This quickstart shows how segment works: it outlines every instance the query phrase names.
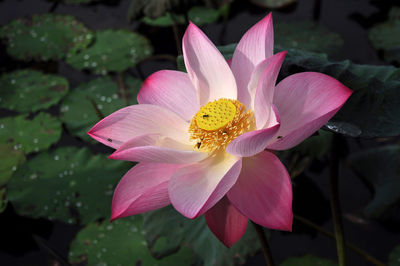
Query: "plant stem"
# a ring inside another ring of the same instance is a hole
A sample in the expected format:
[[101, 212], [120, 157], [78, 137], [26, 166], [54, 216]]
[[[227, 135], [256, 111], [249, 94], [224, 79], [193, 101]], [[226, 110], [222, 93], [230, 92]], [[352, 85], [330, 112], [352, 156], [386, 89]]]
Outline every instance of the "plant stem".
[[[385, 266], [385, 264], [367, 253], [367, 252], [357, 247], [353, 244], [345, 241], [345, 245], [350, 249], [361, 256], [362, 257], [367, 261], [375, 265], [380, 266]], [[335, 239], [335, 235], [327, 230], [321, 227], [309, 220], [303, 217], [299, 216], [295, 214], [294, 218], [306, 225], [318, 231], [322, 234], [330, 238]]]
[[121, 96], [124, 101], [125, 105], [127, 106], [129, 105], [127, 96], [126, 92], [126, 88], [123, 77], [123, 73], [121, 72], [117, 74], [117, 78], [119, 89], [120, 87]]
[[105, 117], [102, 113], [93, 99], [90, 99], [90, 101], [96, 113], [96, 114], [100, 120], [104, 118]]
[[265, 233], [264, 234], [264, 229], [259, 225], [253, 222], [251, 222], [253, 225], [255, 229], [261, 245], [263, 253], [267, 266], [274, 266], [274, 262], [273, 261], [272, 256]]
[[182, 54], [182, 49], [179, 34], [179, 32], [176, 20], [175, 14], [172, 11], [171, 13], [171, 17], [173, 21], [172, 28], [175, 40], [177, 52], [179, 56], [180, 55]]
[[340, 135], [334, 134], [332, 141], [332, 155], [330, 168], [329, 183], [330, 201], [335, 234], [339, 266], [346, 266], [346, 252], [344, 234], [341, 211], [340, 207], [339, 198], [338, 185], [339, 169], [340, 145], [342, 144]]

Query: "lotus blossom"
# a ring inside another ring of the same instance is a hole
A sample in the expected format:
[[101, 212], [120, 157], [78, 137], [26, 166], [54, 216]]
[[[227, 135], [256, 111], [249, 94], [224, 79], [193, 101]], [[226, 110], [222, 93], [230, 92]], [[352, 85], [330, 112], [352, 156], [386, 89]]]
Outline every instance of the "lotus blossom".
[[248, 219], [267, 228], [291, 231], [293, 218], [292, 207], [292, 188], [289, 174], [273, 151], [291, 149], [323, 126], [341, 107], [353, 92], [337, 80], [324, 74], [312, 72], [298, 73], [285, 78], [276, 85], [277, 76], [287, 52], [273, 53], [273, 32], [272, 17], [271, 13], [250, 29], [238, 43], [231, 60], [227, 62], [218, 50], [202, 31], [191, 22], [183, 38], [183, 54], [187, 73], [169, 70], [159, 71], [146, 78], [137, 98], [139, 104], [120, 109], [97, 123], [88, 133], [92, 138], [117, 150], [109, 158], [140, 162], [126, 173], [115, 189], [112, 205], [112, 220], [153, 210], [172, 204], [175, 209], [190, 220], [204, 214], [209, 227], [219, 240], [229, 247], [239, 240], [246, 230]]

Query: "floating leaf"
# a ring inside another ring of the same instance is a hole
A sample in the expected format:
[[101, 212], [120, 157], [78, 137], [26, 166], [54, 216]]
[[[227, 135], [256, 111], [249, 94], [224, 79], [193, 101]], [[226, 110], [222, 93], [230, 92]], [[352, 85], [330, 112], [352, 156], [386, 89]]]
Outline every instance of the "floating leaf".
[[64, 222], [85, 224], [96, 221], [97, 219], [109, 217], [111, 202], [114, 186], [131, 165], [131, 163], [109, 160], [102, 154], [94, 156], [87, 148], [80, 149], [73, 147], [62, 147], [50, 152], [45, 152], [39, 154], [22, 165], [14, 174], [7, 187], [7, 197], [19, 214], [35, 218], [46, 217], [51, 220], [59, 220]]
[[129, 20], [137, 19], [143, 16], [148, 18], [153, 19], [164, 16], [168, 12], [174, 11], [179, 12], [182, 14], [187, 12], [191, 7], [196, 6], [203, 5], [208, 8], [219, 8], [224, 5], [232, 1], [233, 0], [170, 0], [166, 0], [162, 1], [156, 0], [131, 0], [127, 15]]
[[368, 217], [377, 218], [385, 212], [391, 206], [400, 200], [400, 145], [389, 145], [383, 147], [373, 148], [369, 150], [360, 152], [350, 155], [348, 162], [352, 169], [374, 187], [375, 191], [375, 195], [373, 199], [364, 210], [365, 213]]
[[[201, 217], [194, 220], [187, 219], [171, 207], [167, 207], [156, 211], [144, 214], [144, 230], [147, 232], [146, 237], [148, 243], [153, 243], [159, 238], [164, 237], [169, 241], [166, 246], [170, 249], [174, 249], [183, 245], [190, 247], [197, 256], [204, 261], [204, 265], [208, 266], [215, 265], [235, 265], [235, 262], [240, 263], [244, 263], [248, 255], [251, 255], [258, 251], [260, 247], [255, 233], [250, 225], [242, 239], [230, 249], [226, 248], [213, 234], [209, 229], [206, 224], [204, 217]], [[159, 248], [156, 252], [163, 253], [168, 252]]]
[[[226, 13], [226, 6], [221, 7], [220, 9], [216, 9], [198, 6], [191, 8], [188, 12], [188, 16], [189, 20], [193, 22], [198, 26], [199, 26], [216, 22], [225, 11]], [[172, 26], [174, 23], [179, 24], [186, 24], [185, 16], [181, 15], [173, 15], [168, 11], [164, 16], [162, 16], [152, 19], [148, 17], [144, 17], [141, 21], [149, 25], [155, 26], [164, 27]]]
[[12, 117], [0, 118], [0, 143], [7, 143], [13, 145], [14, 150], [20, 150], [26, 153], [36, 152], [44, 150], [50, 147], [50, 145], [57, 142], [60, 138], [62, 129], [61, 124], [58, 120], [47, 113], [39, 113], [33, 120], [29, 120], [23, 115]]
[[197, 25], [199, 26], [216, 22], [220, 17], [221, 16], [224, 9], [222, 6], [219, 10], [205, 7], [194, 7], [189, 10], [188, 15], [189, 19]]
[[84, 48], [89, 45], [92, 40], [93, 36], [92, 32], [81, 23], [71, 16], [47, 14], [36, 15], [29, 19], [19, 19], [11, 21], [10, 23], [0, 28], [0, 38], [7, 39], [7, 52], [12, 56], [20, 60], [28, 61], [32, 59], [41, 61], [56, 60], [62, 59], [66, 55], [68, 51], [76, 51]]
[[139, 215], [136, 216], [117, 220], [110, 224], [107, 220], [101, 224], [91, 224], [78, 233], [74, 241], [72, 242], [69, 254], [69, 259], [71, 263], [75, 264], [84, 262], [88, 265], [119, 265], [123, 266], [128, 265], [172, 265], [191, 265], [192, 255], [190, 251], [186, 248], [181, 248], [179, 252], [159, 260], [153, 258], [148, 248], [144, 237], [146, 233], [142, 228], [142, 217]]
[[277, 9], [286, 7], [296, 3], [296, 0], [249, 0], [254, 4], [264, 8]]
[[356, 125], [345, 122], [340, 121], [336, 121], [332, 118], [324, 127], [324, 129], [329, 131], [347, 136], [352, 137], [358, 137], [361, 135], [362, 131]]
[[[68, 130], [71, 134], [78, 136], [86, 140], [90, 140], [86, 133], [89, 129], [97, 123], [100, 119], [125, 106], [124, 100], [120, 96], [117, 82], [112, 81], [109, 77], [95, 79], [87, 83], [82, 84], [73, 90], [63, 101], [61, 107], [61, 120], [65, 123]], [[137, 104], [136, 97], [141, 85], [141, 81], [130, 77], [125, 79], [126, 92], [130, 104]]]
[[97, 31], [95, 41], [91, 46], [86, 49], [73, 53], [69, 53], [67, 56], [67, 62], [75, 68], [79, 70], [87, 69], [92, 71], [97, 74], [107, 74], [107, 72], [121, 72], [131, 67], [135, 66], [138, 62], [152, 54], [152, 47], [149, 40], [142, 35], [124, 30], [105, 30], [103, 31]]
[[[343, 131], [349, 126], [356, 128], [360, 137], [388, 137], [400, 135], [400, 95], [397, 90], [400, 86], [400, 69], [390, 66], [361, 65], [352, 63], [348, 60], [340, 61], [333, 61], [329, 60], [326, 54], [320, 54], [293, 49], [289, 49], [282, 67], [279, 79], [282, 79], [292, 74], [308, 71], [320, 72], [331, 76], [337, 79], [354, 91], [352, 95], [334, 118], [337, 127], [341, 123], [347, 127]], [[225, 58], [231, 58], [236, 46], [235, 44], [219, 47]], [[185, 71], [183, 57], [179, 56], [177, 59], [177, 63], [180, 70]], [[336, 127], [337, 132], [342, 130]], [[277, 51], [281, 51], [280, 47]]]
[[277, 23], [274, 27], [274, 43], [285, 49], [294, 48], [314, 52], [324, 52], [329, 54], [333, 54], [341, 49], [343, 45], [343, 40], [339, 34], [330, 31], [326, 28], [310, 21], [302, 21], [304, 22], [286, 23]]
[[57, 103], [68, 91], [68, 81], [64, 78], [59, 76], [44, 74], [40, 72], [32, 70], [20, 70], [14, 72], [3, 74], [0, 78], [0, 85], [1, 89], [0, 94], [0, 107], [20, 112], [34, 112], [41, 109], [45, 109]]
[[[66, 4], [76, 5], [81, 4], [88, 4], [94, 2], [101, 1], [99, 0], [64, 0], [62, 1]], [[57, 1], [59, 0], [55, 0]]]
[[400, 244], [393, 249], [389, 255], [389, 259], [388, 266], [400, 266]]
[[388, 62], [400, 62], [400, 7], [392, 7], [389, 14], [389, 18], [386, 22], [378, 24], [372, 27], [369, 31], [369, 38], [371, 42], [375, 49], [379, 50], [383, 50], [384, 54], [384, 59]]
[[336, 266], [338, 265], [334, 262], [328, 259], [323, 258], [311, 255], [305, 255], [307, 256], [299, 257], [289, 258], [284, 261], [284, 262], [279, 265], [282, 266], [306, 266], [304, 265], [311, 266]]
[[175, 20], [176, 25], [177, 24], [185, 24], [185, 17], [182, 15], [174, 15], [174, 17], [173, 18], [170, 12], [168, 12], [163, 16], [161, 16], [153, 19], [148, 17], [143, 17], [142, 20], [143, 23], [153, 26], [162, 27], [168, 27], [173, 25]]
[[[24, 153], [20, 150], [16, 149], [14, 149], [14, 145], [10, 144], [11, 143], [7, 143], [5, 144], [0, 144], [0, 159], [1, 163], [0, 168], [0, 187], [4, 186], [9, 180], [14, 172], [17, 170], [18, 166], [24, 162], [25, 161], [25, 157]], [[1, 201], [1, 195], [0, 197], [0, 203]], [[1, 128], [0, 131], [1, 133]]]

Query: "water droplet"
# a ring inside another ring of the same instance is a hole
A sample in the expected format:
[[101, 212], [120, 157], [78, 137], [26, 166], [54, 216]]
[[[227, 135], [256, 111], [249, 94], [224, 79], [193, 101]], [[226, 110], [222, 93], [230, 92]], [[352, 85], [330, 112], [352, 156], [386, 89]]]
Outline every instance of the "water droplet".
[[105, 228], [108, 230], [112, 230], [113, 229], [113, 225], [109, 225]]
[[59, 156], [57, 155], [55, 155], [54, 158], [54, 160], [58, 161], [59, 160]]
[[87, 54], [86, 55], [85, 54], [83, 58], [86, 60], [87, 60], [91, 57]]
[[34, 138], [33, 141], [33, 143], [37, 144], [38, 142], [38, 138]]
[[77, 202], [76, 205], [76, 207], [80, 208], [82, 206], [82, 202]]

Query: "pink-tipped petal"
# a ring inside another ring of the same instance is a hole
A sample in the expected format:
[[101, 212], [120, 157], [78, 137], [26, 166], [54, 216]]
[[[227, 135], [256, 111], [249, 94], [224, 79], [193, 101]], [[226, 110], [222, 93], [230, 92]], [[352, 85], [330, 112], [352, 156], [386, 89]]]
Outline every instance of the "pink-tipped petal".
[[182, 45], [185, 64], [189, 76], [197, 91], [201, 106], [211, 101], [221, 98], [237, 99], [237, 89], [235, 79], [232, 72], [225, 59], [214, 45], [200, 29], [192, 23], [190, 23], [183, 38], [183, 45]]
[[253, 73], [249, 87], [253, 86], [252, 81], [257, 83], [257, 87], [254, 99], [254, 109], [256, 120], [257, 129], [268, 127], [272, 124], [276, 124], [275, 114], [273, 108], [273, 100], [276, 81], [281, 67], [284, 59], [287, 52], [285, 51], [277, 54], [268, 58], [258, 65]]
[[158, 134], [150, 134], [136, 137], [126, 142], [108, 157], [112, 159], [123, 160], [138, 162], [153, 162], [177, 164], [184, 164], [193, 163], [204, 159], [208, 157], [207, 153], [197, 151], [193, 150], [193, 145], [183, 144], [172, 139]]
[[187, 73], [169, 70], [161, 70], [151, 75], [145, 80], [137, 98], [139, 104], [150, 104], [162, 106], [180, 115], [186, 120], [190, 120], [200, 107], [196, 91]]
[[292, 207], [292, 187], [290, 178], [285, 168], [277, 157], [272, 152], [264, 151], [254, 156], [243, 159], [242, 171], [236, 183], [227, 194], [230, 201], [240, 212], [254, 222], [267, 228], [291, 231], [293, 218]]
[[279, 83], [275, 89], [274, 99], [274, 103], [279, 112], [281, 122], [281, 126], [277, 134], [280, 139], [268, 146], [268, 148], [279, 150], [290, 149], [311, 135], [328, 121], [343, 105], [353, 92], [336, 79], [321, 73], [307, 72], [292, 75], [286, 78]]
[[212, 207], [226, 194], [236, 181], [241, 169], [241, 158], [236, 157], [225, 153], [221, 153], [214, 157], [210, 157], [203, 161], [198, 163], [185, 166], [176, 171], [171, 178], [169, 184], [169, 194], [171, 202], [176, 210], [177, 210], [185, 216], [192, 219], [201, 215]]
[[235, 50], [232, 60], [231, 68], [236, 80], [238, 88], [238, 100], [247, 106], [250, 106], [251, 102], [250, 94], [247, 87], [251, 77], [251, 75], [258, 64], [267, 58], [273, 55], [273, 49], [274, 41], [272, 19], [272, 14], [270, 13], [264, 18], [247, 31], [240, 41]]
[[169, 205], [170, 201], [168, 195], [168, 182], [172, 174], [181, 166], [178, 165], [150, 163], [139, 163], [128, 171], [120, 181], [115, 190], [114, 193], [112, 205], [112, 220], [149, 211], [154, 210]]
[[[235, 139], [227, 146], [226, 151], [231, 154], [242, 157], [247, 157], [252, 156], [262, 151], [266, 148], [268, 144], [272, 142], [278, 131], [280, 126], [278, 121], [276, 124], [268, 128], [262, 129], [257, 130], [248, 132], [241, 135]], [[275, 120], [279, 121], [279, 117]]]
[[106, 117], [96, 124], [88, 133], [94, 139], [104, 144], [113, 148], [118, 148], [125, 142], [137, 136], [148, 134], [160, 134], [171, 138], [183, 143], [189, 144], [189, 135], [188, 131], [189, 125], [184, 119], [175, 113], [167, 109], [160, 106], [145, 104], [139, 104], [126, 107], [117, 111]]
[[245, 233], [248, 222], [247, 217], [243, 216], [229, 201], [226, 197], [223, 197], [217, 204], [205, 213], [205, 217], [207, 224], [210, 229], [214, 234], [223, 244], [229, 248], [235, 244], [243, 235]]

